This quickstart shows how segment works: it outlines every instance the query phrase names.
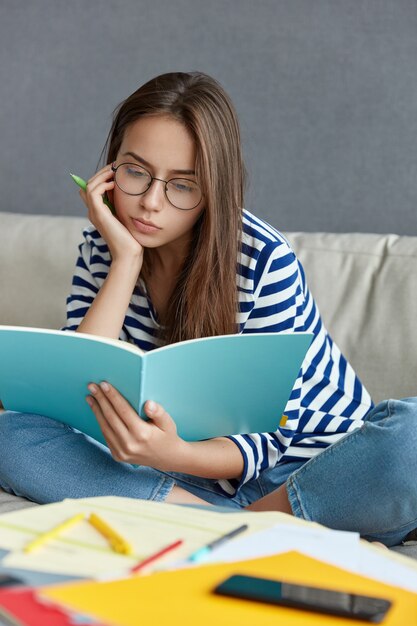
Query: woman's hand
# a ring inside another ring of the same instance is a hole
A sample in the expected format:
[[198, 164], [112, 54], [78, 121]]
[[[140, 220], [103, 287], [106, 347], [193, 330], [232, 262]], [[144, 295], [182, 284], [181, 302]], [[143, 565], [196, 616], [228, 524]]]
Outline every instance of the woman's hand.
[[186, 442], [178, 436], [175, 422], [161, 405], [151, 401], [145, 402], [145, 412], [151, 421], [144, 421], [118, 391], [105, 381], [99, 384], [89, 383], [88, 388], [92, 395], [86, 398], [96, 417], [113, 457], [117, 461], [147, 466], [164, 471], [180, 472], [217, 480], [221, 478], [240, 478], [244, 467], [243, 457], [238, 447], [230, 439], [222, 437], [200, 441]]
[[88, 388], [92, 395], [86, 398], [96, 417], [113, 457], [117, 461], [147, 466], [166, 471], [181, 471], [182, 463], [186, 457], [189, 444], [178, 436], [176, 426], [173, 420], [160, 404], [150, 401], [145, 403], [145, 412], [151, 421], [147, 422], [140, 418], [136, 412], [122, 395], [108, 383], [103, 382], [98, 385], [91, 383]]
[[80, 195], [88, 210], [88, 217], [91, 222], [98, 230], [108, 246], [112, 257], [112, 261], [117, 261], [121, 259], [136, 259], [139, 263], [141, 268], [143, 257], [143, 248], [134, 238], [129, 232], [127, 228], [122, 224], [106, 205], [103, 200], [103, 195], [113, 190], [115, 185], [113, 172], [110, 165], [107, 165], [88, 180], [86, 191], [80, 189]]

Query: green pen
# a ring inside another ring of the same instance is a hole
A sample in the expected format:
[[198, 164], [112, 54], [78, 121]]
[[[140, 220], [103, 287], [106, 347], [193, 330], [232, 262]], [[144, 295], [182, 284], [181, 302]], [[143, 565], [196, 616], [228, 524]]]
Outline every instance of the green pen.
[[[85, 191], [87, 187], [87, 183], [85, 180], [78, 176], [71, 173], [70, 174], [71, 177], [74, 181], [81, 189]], [[106, 196], [104, 194], [103, 199], [104, 205], [105, 203], [114, 215], [115, 211], [113, 206]]]

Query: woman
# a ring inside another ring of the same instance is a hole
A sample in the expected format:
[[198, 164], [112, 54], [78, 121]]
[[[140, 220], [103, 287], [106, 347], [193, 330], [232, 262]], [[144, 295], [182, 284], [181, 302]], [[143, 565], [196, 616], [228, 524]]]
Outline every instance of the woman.
[[[172, 73], [153, 78], [124, 101], [117, 111], [108, 139], [107, 164], [88, 181], [87, 191], [80, 191], [93, 226], [85, 230], [68, 303], [67, 329], [131, 341], [145, 351], [166, 343], [219, 334], [265, 332], [311, 332], [315, 335], [286, 407], [287, 422], [274, 433], [255, 433], [188, 443], [180, 438], [168, 410], [149, 399], [144, 408], [150, 421], [144, 422], [109, 382], [92, 381], [86, 398], [100, 425], [109, 449], [66, 426], [41, 416], [6, 413], [0, 421], [1, 439], [0, 484], [9, 491], [40, 502], [107, 494], [174, 502], [211, 503], [236, 508], [248, 506], [275, 508], [337, 528], [352, 530], [390, 545], [399, 541], [417, 525], [415, 499], [411, 507], [406, 507], [397, 485], [405, 462], [417, 464], [414, 449], [400, 461], [390, 437], [407, 437], [410, 420], [415, 420], [415, 400], [373, 408], [371, 398], [325, 329], [305, 280], [304, 271], [286, 239], [267, 223], [243, 209], [244, 172], [238, 122], [231, 101], [218, 82], [201, 73]], [[386, 458], [390, 458], [390, 472], [380, 478]], [[102, 199], [106, 193], [115, 208], [114, 215]]]

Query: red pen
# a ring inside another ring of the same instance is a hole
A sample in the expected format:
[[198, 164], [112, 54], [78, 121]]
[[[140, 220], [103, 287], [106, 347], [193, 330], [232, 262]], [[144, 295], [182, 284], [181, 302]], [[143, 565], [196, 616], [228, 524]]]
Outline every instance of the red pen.
[[149, 564], [152, 563], [166, 554], [171, 551], [183, 544], [183, 540], [178, 540], [173, 543], [163, 548], [159, 551], [153, 554], [146, 558], [130, 569], [130, 573], [134, 574], [138, 572], [143, 568]]

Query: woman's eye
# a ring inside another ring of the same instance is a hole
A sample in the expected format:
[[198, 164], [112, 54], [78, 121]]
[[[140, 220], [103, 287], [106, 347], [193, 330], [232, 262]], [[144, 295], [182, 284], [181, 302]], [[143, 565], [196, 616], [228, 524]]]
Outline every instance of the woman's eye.
[[127, 168], [127, 174], [130, 176], [138, 178], [146, 176], [145, 172], [142, 171], [134, 168]]
[[174, 187], [176, 191], [183, 192], [190, 192], [194, 189], [192, 187], [183, 183], [174, 183]]

